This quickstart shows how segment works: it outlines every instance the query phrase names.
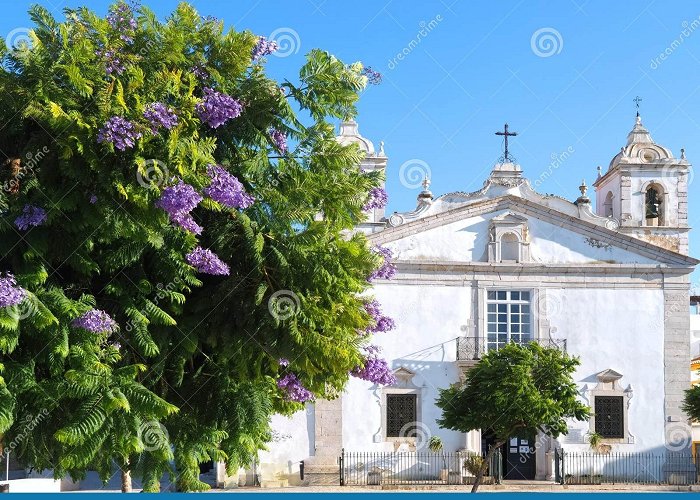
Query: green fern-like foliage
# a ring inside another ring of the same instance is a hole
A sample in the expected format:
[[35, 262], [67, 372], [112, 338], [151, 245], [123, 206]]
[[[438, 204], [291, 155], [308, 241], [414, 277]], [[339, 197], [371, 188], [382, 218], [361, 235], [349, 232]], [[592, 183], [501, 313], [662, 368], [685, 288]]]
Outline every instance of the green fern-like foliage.
[[[184, 2], [163, 22], [148, 7], [112, 6], [132, 14], [137, 27], [129, 34], [86, 8], [65, 10], [62, 22], [40, 5], [29, 10], [34, 25], [29, 46], [0, 49], [0, 116], [5, 125], [0, 136], [0, 149], [11, 158], [0, 169], [0, 272], [12, 272], [27, 294], [21, 304], [0, 309], [0, 447], [10, 448], [24, 465], [78, 478], [95, 469], [106, 481], [117, 466], [141, 474], [146, 491], [158, 491], [161, 478], [169, 473], [183, 492], [207, 489], [198, 476], [200, 462], [223, 460], [230, 471], [250, 463], [271, 438], [270, 415], [298, 411], [302, 405], [287, 401], [275, 382], [289, 369], [318, 397], [333, 397], [346, 383], [349, 371], [364, 361], [360, 349], [368, 337], [356, 334], [369, 325], [361, 297], [376, 259], [362, 234], [350, 235], [362, 217], [368, 191], [379, 184], [378, 175], [359, 172], [360, 150], [336, 143], [332, 121], [354, 116], [356, 103], [367, 82], [359, 62], [348, 66], [327, 52], [312, 49], [298, 75], [279, 82], [265, 75], [265, 59], [251, 60], [257, 37], [248, 31], [224, 31], [222, 22], [203, 17]], [[200, 191], [210, 183], [206, 166], [217, 163], [237, 177], [256, 202], [245, 210], [229, 209], [206, 197], [192, 213], [204, 232], [197, 236], [173, 224], [155, 203], [176, 177]], [[213, 130], [200, 120], [196, 108], [208, 86], [245, 103], [242, 115]], [[132, 121], [140, 136], [124, 151], [97, 140], [100, 130], [113, 115]], [[208, 247], [231, 267], [228, 276], [205, 276], [188, 264], [185, 256], [197, 246]], [[120, 327], [112, 334], [95, 334], [72, 326], [76, 318], [94, 308], [106, 311]], [[175, 128], [152, 131], [143, 111], [153, 102], [166, 103], [179, 117]], [[45, 209], [48, 217], [40, 225], [19, 231], [14, 221], [28, 204]], [[270, 298], [279, 290], [292, 293], [296, 301], [292, 316], [270, 314]], [[290, 150], [280, 152], [269, 134], [273, 128], [287, 135]], [[290, 359], [290, 367], [280, 367], [280, 358]]]

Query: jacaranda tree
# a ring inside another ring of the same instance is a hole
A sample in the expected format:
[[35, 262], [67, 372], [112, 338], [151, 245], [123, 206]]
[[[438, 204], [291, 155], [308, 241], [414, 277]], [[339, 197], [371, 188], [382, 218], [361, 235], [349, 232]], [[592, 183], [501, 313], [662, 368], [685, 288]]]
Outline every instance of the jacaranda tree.
[[158, 491], [161, 477], [169, 472], [183, 492], [207, 488], [198, 478], [199, 463], [223, 460], [231, 471], [249, 463], [270, 438], [269, 418], [274, 412], [291, 413], [313, 398], [333, 398], [352, 375], [378, 383], [392, 382], [393, 375], [371, 343], [371, 335], [394, 327], [367, 293], [371, 279], [388, 279], [394, 273], [387, 250], [369, 247], [363, 235], [352, 232], [367, 207], [387, 203], [376, 174], [359, 171], [360, 150], [335, 142], [333, 122], [353, 116], [360, 91], [380, 76], [358, 63], [347, 65], [322, 50], [311, 50], [298, 76], [280, 83], [265, 75], [265, 60], [277, 50], [276, 43], [246, 31], [224, 30], [222, 21], [202, 17], [184, 2], [163, 23], [146, 7], [117, 2], [104, 19], [88, 9], [65, 10], [65, 21], [57, 21], [41, 6], [30, 9], [34, 27], [25, 43], [3, 49], [0, 82], [0, 149], [5, 155], [0, 209], [0, 445], [24, 465], [78, 478], [95, 469], [106, 479], [120, 466], [125, 490], [129, 489], [132, 470], [143, 477], [145, 490]]

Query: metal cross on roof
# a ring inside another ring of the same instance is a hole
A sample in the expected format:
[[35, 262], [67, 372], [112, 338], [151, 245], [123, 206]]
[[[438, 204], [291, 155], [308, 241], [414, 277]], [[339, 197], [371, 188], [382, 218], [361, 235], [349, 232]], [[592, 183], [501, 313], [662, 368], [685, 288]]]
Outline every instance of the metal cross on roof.
[[638, 96], [636, 96], [634, 100], [633, 98], [633, 102], [635, 102], [637, 111], [636, 115], [639, 116], [640, 116], [639, 111], [640, 106], [640, 102], [642, 102], [642, 98], [641, 98]]
[[513, 162], [514, 160], [510, 155], [508, 149], [508, 137], [516, 136], [519, 134], [516, 132], [509, 132], [507, 123], [505, 123], [503, 132], [496, 132], [495, 135], [504, 136], [504, 149], [503, 162]]

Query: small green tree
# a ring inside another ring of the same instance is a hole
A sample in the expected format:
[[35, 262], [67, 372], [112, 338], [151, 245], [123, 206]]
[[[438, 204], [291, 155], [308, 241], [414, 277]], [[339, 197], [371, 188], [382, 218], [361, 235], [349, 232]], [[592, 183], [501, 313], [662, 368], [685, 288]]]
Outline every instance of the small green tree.
[[700, 421], [700, 385], [694, 385], [689, 389], [685, 391], [684, 401], [682, 409], [693, 421]]
[[535, 343], [524, 345], [510, 343], [498, 350], [489, 351], [467, 374], [464, 384], [456, 384], [441, 391], [436, 404], [444, 412], [437, 423], [442, 427], [463, 432], [479, 429], [488, 430], [496, 437], [477, 475], [471, 492], [476, 492], [495, 450], [504, 444], [511, 436], [519, 434], [534, 434], [539, 431], [555, 438], [567, 431], [567, 419], [585, 420], [590, 414], [590, 409], [578, 400], [576, 385], [571, 375], [579, 364], [578, 359], [556, 349], [542, 347]]

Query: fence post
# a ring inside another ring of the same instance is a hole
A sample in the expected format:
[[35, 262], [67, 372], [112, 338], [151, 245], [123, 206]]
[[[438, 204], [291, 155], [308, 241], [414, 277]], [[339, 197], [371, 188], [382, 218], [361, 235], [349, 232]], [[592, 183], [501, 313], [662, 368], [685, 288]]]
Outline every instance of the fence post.
[[563, 448], [561, 448], [560, 451], [560, 458], [561, 462], [560, 469], [560, 484], [563, 485], [565, 484], [565, 453]]
[[344, 449], [345, 448], [341, 449], [341, 454], [339, 458], [339, 480], [340, 486], [344, 486], [345, 485], [344, 476]]
[[496, 484], [501, 484], [502, 480], [502, 457], [500, 448], [498, 448], [494, 454], [492, 458], [492, 465], [495, 472], [494, 476], [494, 480]]

